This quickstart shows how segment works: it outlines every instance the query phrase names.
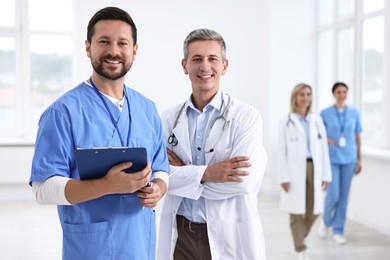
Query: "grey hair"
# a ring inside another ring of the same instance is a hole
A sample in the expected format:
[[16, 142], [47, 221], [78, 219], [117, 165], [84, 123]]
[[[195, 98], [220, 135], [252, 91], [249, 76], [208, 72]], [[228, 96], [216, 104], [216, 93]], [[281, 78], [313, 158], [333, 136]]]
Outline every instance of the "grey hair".
[[184, 55], [184, 59], [187, 60], [188, 56], [188, 48], [189, 44], [195, 41], [199, 41], [212, 40], [219, 42], [221, 49], [223, 61], [227, 60], [226, 59], [226, 44], [224, 40], [220, 34], [213, 30], [204, 28], [202, 29], [197, 29], [190, 32], [184, 41], [183, 49]]

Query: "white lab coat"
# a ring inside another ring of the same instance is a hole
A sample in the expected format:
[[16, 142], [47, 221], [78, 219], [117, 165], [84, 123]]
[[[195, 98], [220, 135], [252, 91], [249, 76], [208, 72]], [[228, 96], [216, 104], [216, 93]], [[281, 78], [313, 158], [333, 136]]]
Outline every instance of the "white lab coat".
[[[280, 183], [290, 182], [289, 192], [281, 191], [280, 204], [281, 209], [294, 214], [304, 214], [306, 210], [306, 158], [306, 151], [307, 139], [303, 128], [296, 114], [291, 114], [290, 119], [286, 118], [280, 122], [279, 132], [278, 165], [278, 177]], [[314, 205], [313, 214], [320, 214], [323, 210], [323, 197], [324, 193], [322, 189], [322, 182], [326, 181], [330, 182], [332, 177], [330, 165], [326, 131], [323, 122], [320, 116], [311, 114], [310, 125], [310, 148], [314, 166]]]
[[[184, 197], [196, 200], [201, 197], [205, 197], [205, 203], [208, 233], [212, 259], [217, 260], [241, 259], [265, 260], [265, 250], [263, 234], [258, 208], [257, 197], [262, 181], [266, 164], [267, 156], [263, 147], [262, 134], [262, 122], [261, 113], [249, 106], [231, 98], [231, 104], [227, 117], [226, 130], [222, 132], [223, 120], [217, 120], [209, 136], [205, 150], [211, 149], [217, 141], [214, 151], [206, 154], [206, 164], [211, 165], [236, 156], [246, 155], [250, 157], [251, 167], [246, 169], [250, 172], [249, 176], [241, 177], [245, 180], [240, 183], [227, 182], [223, 183], [206, 182], [201, 185], [201, 179], [207, 166], [199, 166], [193, 165], [188, 132], [188, 121], [185, 108], [180, 117], [176, 128], [172, 130], [173, 125], [182, 104], [162, 114], [162, 121], [166, 143], [169, 136], [174, 133], [178, 141], [176, 146], [167, 143], [167, 148], [173, 150], [181, 159], [186, 166], [180, 167], [171, 166], [170, 183], [162, 209], [158, 245], [157, 259], [162, 260], [172, 259], [177, 238], [176, 213]], [[224, 94], [225, 105], [228, 97]]]

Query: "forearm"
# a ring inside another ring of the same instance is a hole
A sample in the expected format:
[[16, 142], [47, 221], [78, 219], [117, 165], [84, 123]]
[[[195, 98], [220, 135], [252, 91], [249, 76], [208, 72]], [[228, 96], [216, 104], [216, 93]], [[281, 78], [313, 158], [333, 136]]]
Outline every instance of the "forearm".
[[104, 185], [104, 178], [89, 180], [82, 180], [70, 179], [67, 183], [65, 187], [65, 197], [71, 204], [75, 204], [91, 200], [110, 194], [115, 193], [113, 190], [110, 190], [108, 185]]
[[267, 155], [263, 147], [262, 138], [262, 123], [260, 114], [256, 113], [244, 118], [246, 119], [241, 118], [235, 127], [236, 131], [230, 142], [234, 144], [231, 150], [224, 154], [220, 154], [219, 160], [230, 160], [237, 161], [237, 158], [242, 157], [247, 157], [249, 160], [242, 161], [238, 167], [233, 166], [232, 176], [228, 176], [229, 180], [221, 182], [205, 182], [205, 187], [202, 196], [208, 199], [224, 199], [249, 193], [257, 193], [261, 185], [265, 169], [267, 159]]
[[361, 138], [360, 134], [356, 134], [357, 151], [357, 158], [359, 162], [361, 159]]
[[203, 165], [195, 166], [197, 165], [187, 165], [182, 167], [171, 166], [169, 178], [169, 188], [167, 193], [171, 195], [183, 197], [193, 199], [195, 200], [199, 198], [204, 187], [201, 183], [201, 179], [207, 166]]
[[104, 187], [100, 180], [81, 181], [68, 178], [60, 176], [55, 176], [50, 178], [43, 182], [33, 182], [32, 185], [34, 194], [38, 203], [45, 205], [68, 205], [75, 204], [100, 197], [109, 193]]
[[239, 182], [204, 182], [204, 189], [201, 196], [207, 199], [212, 200], [219, 200], [226, 199], [237, 196], [254, 192], [257, 193], [261, 185], [264, 174], [264, 171], [266, 163], [266, 156], [265, 153], [263, 158], [257, 161], [253, 161], [251, 167], [247, 168], [249, 175], [245, 176], [239, 176], [243, 180]]
[[[252, 139], [254, 145], [253, 149], [244, 150], [242, 149], [239, 151], [237, 153], [244, 153], [248, 155], [249, 159], [250, 167], [238, 168], [239, 170], [243, 170], [249, 174], [245, 175], [241, 175], [237, 177], [242, 180], [238, 182], [227, 181], [223, 182], [204, 182], [204, 189], [201, 196], [211, 200], [215, 200], [226, 199], [232, 197], [250, 193], [254, 192], [256, 194], [259, 190], [261, 185], [265, 170], [267, 158], [267, 155], [260, 142], [257, 143], [255, 139]], [[236, 155], [235, 151], [233, 151], [232, 155]]]

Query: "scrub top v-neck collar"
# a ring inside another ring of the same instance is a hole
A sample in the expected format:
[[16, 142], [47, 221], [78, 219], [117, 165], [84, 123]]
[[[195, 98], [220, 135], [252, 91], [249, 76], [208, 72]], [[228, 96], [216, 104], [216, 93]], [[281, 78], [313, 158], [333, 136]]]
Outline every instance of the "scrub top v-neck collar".
[[107, 103], [102, 94], [97, 88], [93, 82], [92, 77], [90, 77], [90, 82], [93, 88], [101, 100], [105, 107], [110, 117], [111, 121], [117, 132], [121, 142], [121, 145], [124, 147], [128, 147], [130, 143], [131, 129], [131, 120], [130, 105], [128, 97], [126, 92], [126, 88], [124, 85], [124, 94], [127, 104], [128, 111], [129, 117], [129, 125], [128, 130], [127, 143], [125, 144], [122, 136], [118, 128], [118, 121], [120, 120], [115, 120], [115, 119], [109, 108]]

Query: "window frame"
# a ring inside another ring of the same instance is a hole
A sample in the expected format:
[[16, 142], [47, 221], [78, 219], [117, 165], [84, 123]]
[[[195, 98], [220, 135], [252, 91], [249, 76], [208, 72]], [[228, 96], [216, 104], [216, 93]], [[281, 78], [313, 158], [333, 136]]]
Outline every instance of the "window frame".
[[[36, 136], [34, 125], [39, 122], [33, 122], [32, 111], [32, 102], [31, 97], [32, 93], [31, 78], [31, 63], [30, 40], [30, 35], [69, 35], [71, 38], [74, 45], [74, 31], [72, 27], [69, 32], [48, 30], [31, 30], [29, 27], [29, 14], [28, 10], [29, 0], [15, 0], [15, 22], [14, 26], [0, 27], [0, 37], [11, 37], [15, 39], [15, 73], [16, 77], [15, 84], [15, 90], [17, 98], [15, 106], [16, 112], [16, 130], [12, 133], [0, 134], [0, 147], [21, 146], [34, 146]], [[72, 83], [74, 76], [74, 54], [72, 54], [72, 76]], [[72, 9], [73, 11], [74, 5], [73, 0], [66, 0], [71, 1]]]
[[[354, 55], [353, 82], [349, 83], [357, 87], [352, 92], [351, 103], [362, 112], [363, 100], [362, 102], [363, 90], [362, 82], [363, 48], [363, 24], [365, 20], [380, 16], [384, 16], [384, 39], [383, 62], [383, 91], [384, 97], [382, 104], [384, 113], [383, 116], [384, 119], [390, 117], [390, 105], [385, 101], [390, 99], [390, 92], [389, 88], [390, 80], [390, 50], [389, 46], [390, 34], [390, 1], [384, 1], [384, 8], [368, 13], [363, 13], [363, 0], [354, 0], [355, 5], [353, 14], [342, 17], [337, 17], [338, 12], [337, 7], [337, 0], [333, 0], [334, 7], [333, 14], [333, 22], [325, 25], [316, 24], [316, 45], [317, 50], [316, 73], [316, 79], [317, 85], [320, 85], [319, 78], [319, 51], [318, 47], [320, 34], [330, 30], [333, 34], [333, 69], [332, 73], [335, 79], [337, 79], [338, 68], [337, 64], [338, 56], [338, 34], [341, 30], [352, 27], [354, 35]], [[367, 143], [362, 138], [362, 149], [364, 154], [372, 157], [390, 160], [390, 122], [384, 120], [384, 140], [385, 144], [382, 148], [378, 145]], [[319, 101], [318, 95], [316, 100]], [[363, 132], [365, 128], [363, 124]], [[317, 7], [317, 12], [319, 11]]]

